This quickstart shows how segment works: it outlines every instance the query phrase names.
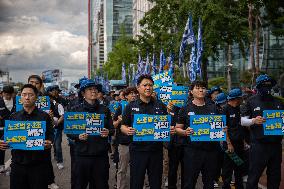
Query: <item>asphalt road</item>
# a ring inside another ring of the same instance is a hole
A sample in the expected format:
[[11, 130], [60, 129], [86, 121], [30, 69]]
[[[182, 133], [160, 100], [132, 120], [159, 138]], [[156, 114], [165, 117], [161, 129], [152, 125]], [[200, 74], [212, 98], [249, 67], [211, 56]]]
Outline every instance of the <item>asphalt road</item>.
[[[53, 159], [52, 161], [54, 169], [55, 177], [55, 182], [59, 185], [60, 189], [70, 189], [71, 187], [70, 180], [71, 166], [70, 161], [69, 148], [66, 137], [64, 135], [63, 140], [63, 145], [62, 143], [63, 150], [64, 166], [65, 166], [63, 169], [59, 170], [56, 165], [56, 161]], [[114, 189], [115, 181], [115, 167], [114, 163], [110, 160], [110, 170], [109, 183], [109, 187], [110, 189]], [[0, 189], [9, 189], [9, 176], [8, 176], [4, 174], [0, 174]], [[200, 176], [197, 183], [196, 188], [197, 189], [202, 189], [203, 185], [201, 180], [201, 176]], [[6, 151], [6, 161], [8, 161], [10, 157], [10, 151]], [[163, 182], [163, 189], [165, 188]], [[129, 173], [128, 175], [128, 181], [129, 179]], [[149, 187], [144, 187], [145, 189]], [[181, 186], [177, 187], [180, 188], [180, 187]]]

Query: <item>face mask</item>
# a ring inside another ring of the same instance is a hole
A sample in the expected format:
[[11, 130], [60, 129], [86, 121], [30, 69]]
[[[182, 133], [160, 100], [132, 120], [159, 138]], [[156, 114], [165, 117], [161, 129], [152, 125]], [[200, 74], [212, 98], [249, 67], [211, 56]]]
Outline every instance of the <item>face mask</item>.
[[270, 86], [260, 86], [262, 87], [258, 88], [258, 93], [262, 96], [263, 96], [271, 94], [271, 91], [272, 87]]

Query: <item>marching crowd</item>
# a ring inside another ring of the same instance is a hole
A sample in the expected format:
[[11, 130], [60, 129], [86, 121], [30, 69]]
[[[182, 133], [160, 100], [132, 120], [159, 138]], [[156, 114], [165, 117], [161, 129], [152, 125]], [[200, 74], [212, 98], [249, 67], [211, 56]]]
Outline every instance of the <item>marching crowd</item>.
[[[281, 180], [282, 142], [283, 136], [264, 135], [263, 124], [266, 120], [263, 116], [263, 110], [284, 110], [284, 104], [270, 93], [276, 81], [266, 74], [257, 77], [255, 89], [255, 93], [245, 93], [239, 88], [231, 89], [226, 95], [218, 86], [207, 90], [205, 81], [195, 81], [190, 84], [189, 97], [186, 105], [180, 108], [171, 103], [166, 106], [157, 97], [153, 89], [154, 81], [150, 75], [143, 75], [138, 78], [136, 87], [128, 87], [116, 93], [112, 91], [107, 94], [102, 90], [102, 86], [91, 79], [81, 78], [77, 86], [78, 94], [71, 94], [67, 99], [60, 96], [60, 90], [58, 86], [50, 86], [44, 89], [41, 77], [37, 75], [31, 75], [19, 92], [23, 106], [22, 111], [16, 111], [15, 104], [15, 92], [13, 86], [5, 86], [2, 91], [0, 101], [0, 172], [4, 172], [6, 168], [4, 167], [5, 150], [9, 149], [9, 144], [4, 141], [4, 134], [5, 120], [26, 121], [45, 121], [46, 126], [44, 150], [11, 150], [11, 156], [10, 189], [54, 189], [59, 188], [54, 181], [54, 174], [51, 161], [52, 157], [51, 149], [53, 148], [58, 170], [64, 168], [61, 143], [64, 130], [64, 112], [86, 112], [104, 115], [104, 126], [99, 136], [90, 135], [86, 133], [80, 134], [67, 134], [70, 148], [71, 164], [71, 189], [109, 189], [109, 153], [116, 166], [116, 189], [142, 189], [146, 184], [152, 189], [161, 189], [163, 181], [166, 188], [173, 189], [177, 188], [188, 189], [195, 189], [198, 178], [201, 172], [204, 189], [211, 189], [219, 185], [225, 189], [231, 188], [234, 179], [234, 187], [238, 189], [257, 189], [259, 180], [264, 170], [266, 169], [268, 189], [279, 189]], [[133, 127], [134, 114], [167, 115], [172, 116], [170, 131], [170, 142], [149, 142], [133, 141], [132, 138], [136, 131]], [[191, 115], [226, 115], [226, 121], [226, 142], [201, 142], [191, 141], [191, 137], [195, 132], [190, 123]], [[50, 111], [45, 112], [37, 108], [35, 104], [38, 96], [49, 96], [51, 105]], [[119, 106], [114, 113], [107, 107], [116, 101], [127, 101], [126, 107]], [[127, 173], [130, 169], [130, 180], [128, 180]], [[236, 160], [241, 160], [240, 165]]]

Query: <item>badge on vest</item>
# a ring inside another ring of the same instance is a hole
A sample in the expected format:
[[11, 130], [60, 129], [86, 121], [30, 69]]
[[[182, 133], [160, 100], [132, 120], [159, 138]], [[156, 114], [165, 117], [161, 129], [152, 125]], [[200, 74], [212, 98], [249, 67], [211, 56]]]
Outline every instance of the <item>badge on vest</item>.
[[132, 110], [139, 112], [139, 108], [132, 108]]
[[195, 115], [195, 113], [193, 112], [188, 112], [188, 115]]
[[260, 107], [256, 107], [258, 108], [254, 108], [254, 111], [260, 111]]
[[229, 118], [233, 118], [237, 116], [234, 114], [229, 116], [231, 117]]

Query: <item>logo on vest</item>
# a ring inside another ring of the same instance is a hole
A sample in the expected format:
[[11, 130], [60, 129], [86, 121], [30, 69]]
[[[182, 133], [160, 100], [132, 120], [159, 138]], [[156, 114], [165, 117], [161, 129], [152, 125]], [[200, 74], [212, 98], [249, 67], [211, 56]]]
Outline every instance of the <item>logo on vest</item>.
[[231, 117], [229, 118], [233, 118], [237, 116], [234, 114], [229, 116]]
[[132, 108], [133, 111], [139, 112], [139, 108]]
[[254, 111], [260, 111], [260, 107], [256, 107], [258, 108], [254, 108]]

